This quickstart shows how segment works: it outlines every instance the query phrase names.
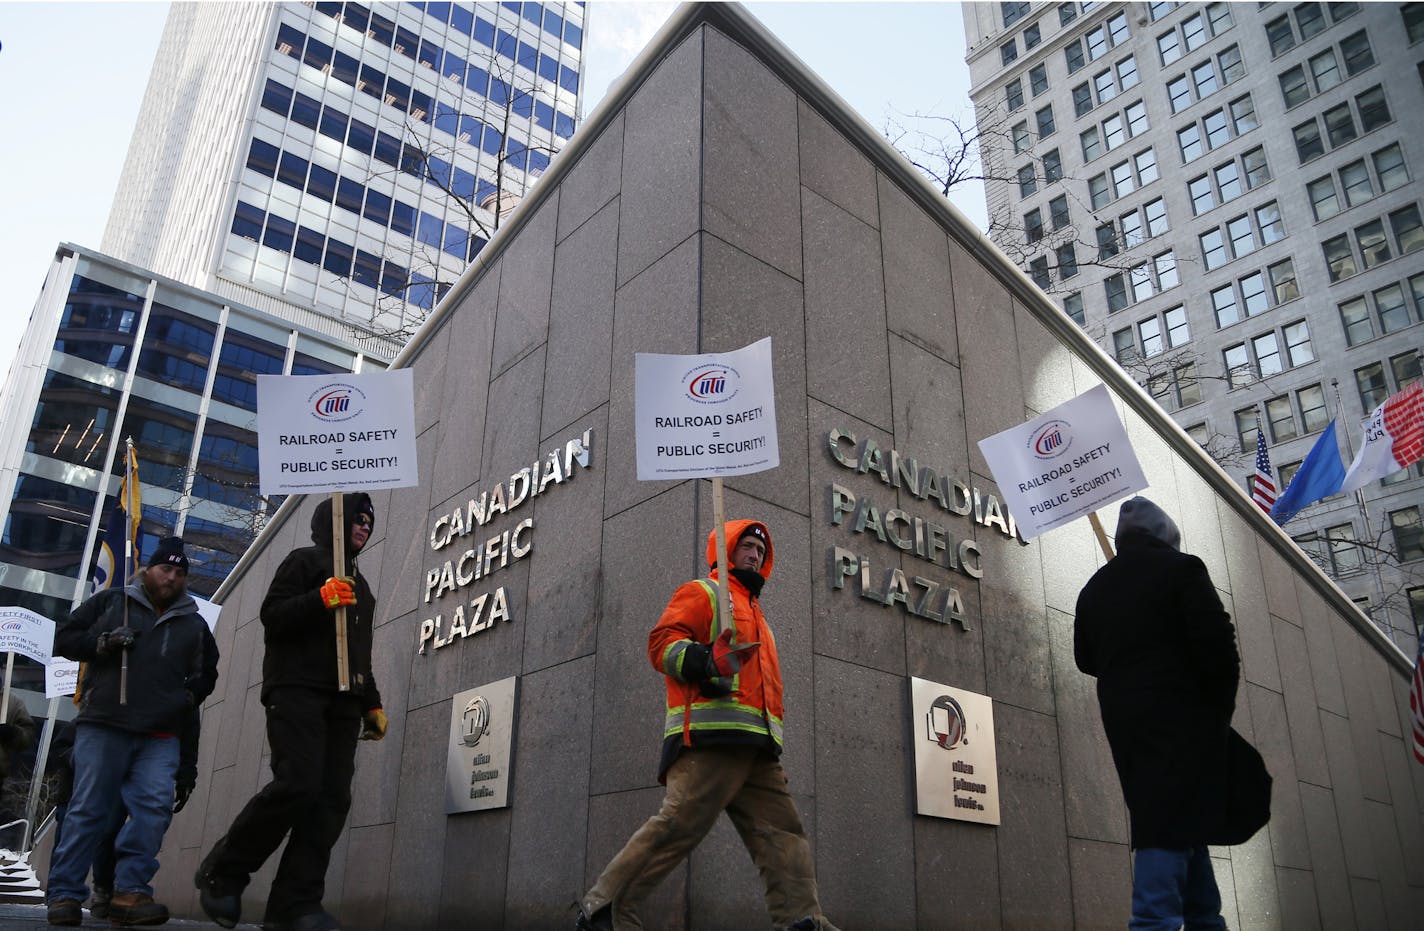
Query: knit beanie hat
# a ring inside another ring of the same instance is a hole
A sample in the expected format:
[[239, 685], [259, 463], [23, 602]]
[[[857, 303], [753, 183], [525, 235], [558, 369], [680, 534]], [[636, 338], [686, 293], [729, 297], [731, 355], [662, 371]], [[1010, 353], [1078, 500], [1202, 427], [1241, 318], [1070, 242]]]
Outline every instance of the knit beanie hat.
[[181, 537], [171, 536], [161, 539], [151, 556], [148, 563], [149, 568], [161, 564], [173, 565], [181, 569], [186, 573], [189, 569], [189, 561], [183, 549], [183, 541]]

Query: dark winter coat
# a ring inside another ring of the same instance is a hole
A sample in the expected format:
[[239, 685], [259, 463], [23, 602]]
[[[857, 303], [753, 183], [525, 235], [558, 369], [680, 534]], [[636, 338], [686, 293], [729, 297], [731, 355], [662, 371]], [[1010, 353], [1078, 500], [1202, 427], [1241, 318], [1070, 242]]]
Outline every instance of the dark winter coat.
[[[56, 632], [54, 653], [86, 663], [77, 722], [95, 723], [143, 734], [180, 734], [189, 718], [189, 712], [210, 694], [217, 679], [218, 648], [192, 597], [185, 593], [160, 614], [155, 611], [138, 577], [125, 588], [104, 590], [80, 605]], [[123, 650], [100, 656], [96, 651], [98, 635], [126, 625], [138, 633], [128, 652], [127, 704], [119, 702]]]
[[1233, 627], [1202, 561], [1146, 534], [1118, 529], [1118, 554], [1092, 577], [1078, 597], [1075, 625], [1075, 659], [1080, 670], [1096, 678], [1101, 715], [1131, 819], [1131, 846], [1181, 848], [1221, 842], [1227, 829], [1228, 741], [1240, 667]]
[[[260, 618], [264, 627], [263, 700], [278, 686], [299, 686], [334, 692], [338, 690], [334, 612], [324, 605], [319, 588], [334, 575], [331, 500], [327, 497], [316, 506], [310, 525], [314, 545], [293, 550], [277, 568], [261, 607]], [[382, 706], [371, 668], [372, 633], [376, 600], [348, 545], [344, 575], [354, 578], [356, 603], [346, 609], [351, 694], [360, 700], [363, 711]], [[372, 512], [368, 494], [349, 493], [342, 497], [348, 537], [358, 511]]]

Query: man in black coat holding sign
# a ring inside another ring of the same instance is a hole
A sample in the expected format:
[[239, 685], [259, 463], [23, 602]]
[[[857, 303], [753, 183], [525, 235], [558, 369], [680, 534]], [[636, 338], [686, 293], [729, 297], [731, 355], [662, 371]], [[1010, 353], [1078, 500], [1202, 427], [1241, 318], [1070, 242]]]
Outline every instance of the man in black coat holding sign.
[[[387, 722], [371, 669], [372, 630], [375, 616], [375, 598], [354, 560], [373, 532], [375, 513], [368, 494], [348, 493], [343, 496], [346, 537], [344, 572], [335, 573], [331, 498], [318, 503], [311, 522], [313, 545], [290, 552], [275, 573], [260, 610], [265, 646], [261, 697], [265, 707], [273, 778], [243, 809], [200, 866], [195, 879], [204, 911], [220, 926], [232, 929], [240, 918], [242, 890], [286, 837], [287, 844], [271, 887], [263, 923], [264, 931], [334, 931], [340, 925], [321, 905], [331, 848], [340, 835], [351, 801], [350, 789], [357, 739], [382, 739]], [[347, 606], [349, 692], [338, 688], [337, 647], [333, 611]]]
[[[1166, 513], [1145, 498], [1136, 497], [1122, 504], [1117, 531], [1117, 555], [1092, 577], [1078, 597], [1075, 625], [1075, 659], [1080, 670], [1096, 678], [1102, 720], [1129, 812], [1132, 847], [1135, 852], [1131, 929], [1225, 929], [1219, 894], [1206, 845], [1244, 842], [1269, 816], [1268, 778], [1255, 752], [1230, 730], [1240, 667], [1234, 629], [1201, 559], [1179, 552], [1180, 532]], [[1252, 811], [1241, 812], [1237, 804], [1248, 785], [1258, 792]], [[1246, 781], [1232, 772], [1244, 759], [1259, 770]], [[1259, 804], [1260, 779], [1266, 782], [1265, 808]]]

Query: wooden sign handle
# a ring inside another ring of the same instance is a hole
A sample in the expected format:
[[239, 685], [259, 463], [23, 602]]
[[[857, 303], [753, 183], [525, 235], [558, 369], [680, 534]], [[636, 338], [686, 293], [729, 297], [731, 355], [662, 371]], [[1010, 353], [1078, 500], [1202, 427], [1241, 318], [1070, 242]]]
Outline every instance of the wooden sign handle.
[[[332, 492], [333, 577], [343, 577], [345, 573], [346, 532], [344, 514], [344, 500], [341, 492]], [[336, 646], [336, 659], [338, 686], [339, 691], [346, 692], [350, 690], [350, 673], [349, 666], [346, 606], [342, 605], [335, 608], [334, 615]]]

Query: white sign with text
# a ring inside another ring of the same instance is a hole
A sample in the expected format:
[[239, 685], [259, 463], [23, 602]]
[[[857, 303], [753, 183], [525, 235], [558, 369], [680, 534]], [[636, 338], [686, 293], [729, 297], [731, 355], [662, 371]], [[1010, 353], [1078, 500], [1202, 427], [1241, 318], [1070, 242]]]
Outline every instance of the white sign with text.
[[259, 470], [262, 495], [356, 491], [413, 486], [419, 484], [414, 423], [413, 379], [411, 369], [405, 368], [378, 373], [287, 376], [257, 376]]
[[655, 480], [720, 477], [749, 474], [776, 468], [779, 464], [770, 337], [733, 352], [696, 355], [636, 354], [636, 439], [638, 480]]
[[1105, 385], [1100, 385], [1028, 422], [979, 441], [980, 448], [1022, 536], [1027, 540], [1146, 488], [1148, 484]]

